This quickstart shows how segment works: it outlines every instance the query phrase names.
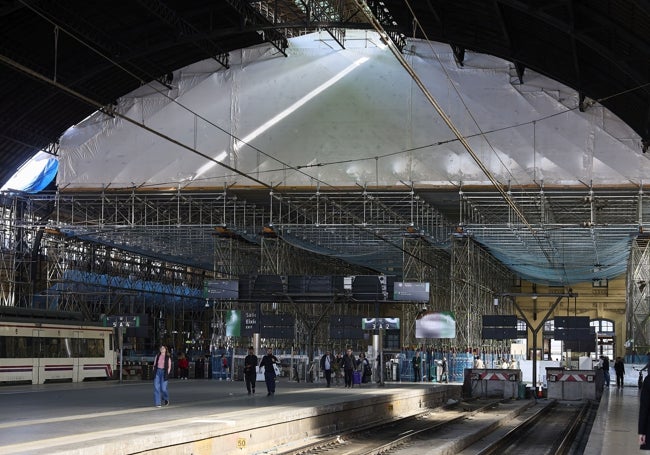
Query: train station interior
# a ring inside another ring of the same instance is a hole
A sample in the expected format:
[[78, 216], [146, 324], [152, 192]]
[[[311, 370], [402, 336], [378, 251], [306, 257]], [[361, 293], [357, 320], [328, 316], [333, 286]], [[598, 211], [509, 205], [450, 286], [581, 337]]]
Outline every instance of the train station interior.
[[[192, 376], [216, 379], [219, 357], [227, 354], [231, 363], [223, 379], [238, 380], [238, 366], [249, 346], [270, 347], [288, 359], [281, 374], [299, 382], [319, 381], [318, 360], [325, 350], [365, 352], [376, 364], [379, 380], [440, 382], [440, 361], [449, 362], [448, 379], [461, 384], [478, 357], [491, 369], [513, 360], [531, 389], [548, 386], [544, 368], [596, 369], [602, 356], [642, 368], [650, 359], [650, 234], [650, 199], [646, 199], [650, 136], [650, 8], [645, 3], [523, 0], [471, 1], [352, 0], [162, 1], [107, 3], [23, 0], [4, 2], [0, 9], [2, 46], [0, 74], [0, 306], [4, 315], [57, 315], [116, 328], [112, 374], [147, 379], [148, 364], [161, 343], [192, 360]], [[426, 368], [416, 377], [411, 358], [423, 352]], [[628, 371], [627, 386], [636, 387], [635, 371]]]

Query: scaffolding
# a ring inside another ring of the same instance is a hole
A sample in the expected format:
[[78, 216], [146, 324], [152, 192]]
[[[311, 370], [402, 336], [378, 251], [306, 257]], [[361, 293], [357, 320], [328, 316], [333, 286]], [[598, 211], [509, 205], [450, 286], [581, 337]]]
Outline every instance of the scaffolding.
[[650, 238], [640, 236], [632, 242], [632, 246], [627, 273], [627, 291], [626, 314], [628, 341], [626, 345], [631, 353], [644, 354], [650, 351], [650, 285], [650, 242]]
[[[156, 341], [206, 343], [207, 334], [215, 331], [222, 340], [223, 318], [214, 318], [235, 307], [233, 301], [208, 302], [202, 292], [206, 279], [261, 275], [395, 275], [406, 281], [431, 282], [430, 309], [436, 311], [455, 311], [459, 321], [470, 321], [459, 325], [458, 347], [480, 344], [478, 315], [487, 310], [493, 294], [507, 290], [514, 280], [501, 278], [510, 275], [474, 243], [454, 244], [451, 254], [448, 247], [451, 224], [434, 208], [412, 191], [370, 191], [366, 188], [355, 191], [306, 192], [233, 194], [232, 190], [196, 192], [192, 191], [57, 193], [26, 196], [20, 213], [6, 203], [2, 227], [3, 246], [3, 299], [24, 294], [44, 307], [79, 312], [91, 319], [118, 314], [148, 314]], [[292, 314], [297, 319], [294, 340], [269, 340], [279, 345], [289, 343], [302, 349], [329, 347], [328, 316], [337, 315], [378, 316], [377, 312], [394, 312], [393, 306], [382, 306], [384, 302], [355, 301], [346, 293], [321, 296], [290, 295], [286, 291], [273, 300], [259, 303], [264, 314]], [[38, 245], [42, 258], [40, 267], [30, 263], [34, 255], [24, 256], [24, 276], [37, 276], [27, 282], [36, 288], [16, 293], [20, 286], [18, 238], [29, 239], [26, 244]], [[401, 345], [415, 345], [415, 321], [422, 308], [412, 304], [400, 304], [398, 311], [403, 320]], [[257, 302], [240, 299], [235, 304], [237, 309], [256, 308]], [[46, 226], [38, 220], [41, 207], [50, 207]], [[357, 340], [339, 340], [340, 345], [364, 342]], [[428, 340], [443, 347], [448, 341]], [[32, 300], [22, 302], [23, 307], [33, 305]]]
[[456, 319], [456, 336], [453, 348], [467, 352], [474, 352], [482, 346], [482, 315], [492, 314], [499, 310], [505, 314], [514, 314], [513, 308], [505, 302], [496, 309], [493, 303], [496, 296], [511, 289], [515, 281], [515, 275], [502, 264], [496, 260], [484, 249], [469, 237], [460, 235], [454, 237], [451, 259], [451, 295], [450, 310], [454, 312]]
[[39, 236], [37, 230], [30, 230], [27, 226], [31, 225], [29, 206], [29, 201], [19, 197], [9, 198], [2, 197], [3, 202], [0, 206], [0, 306], [30, 307], [32, 302], [34, 277], [36, 273], [36, 263], [39, 257], [37, 248]]
[[[402, 305], [402, 346], [414, 346], [418, 344], [416, 338], [415, 327], [417, 317], [429, 310], [434, 311], [447, 311], [451, 296], [451, 292], [449, 284], [451, 260], [449, 252], [442, 248], [433, 245], [418, 235], [406, 233], [402, 243], [403, 255], [403, 282], [426, 282], [430, 284], [430, 291], [429, 302], [424, 303], [408, 302]], [[426, 340], [429, 344], [434, 346], [440, 344], [439, 340]]]

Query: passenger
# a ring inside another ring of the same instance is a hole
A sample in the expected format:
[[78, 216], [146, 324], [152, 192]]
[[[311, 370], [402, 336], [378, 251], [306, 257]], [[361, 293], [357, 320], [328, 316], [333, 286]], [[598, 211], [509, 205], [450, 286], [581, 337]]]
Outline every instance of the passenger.
[[507, 369], [509, 368], [509, 364], [505, 358], [504, 357], [501, 365], [502, 370], [503, 369]]
[[485, 367], [485, 365], [482, 359], [478, 356], [476, 356], [475, 361], [474, 368], [479, 369], [484, 369]]
[[341, 372], [342, 368], [342, 356], [340, 352], [338, 352], [335, 357], [333, 367], [335, 381], [335, 385], [339, 385], [340, 384], [340, 380], [342, 376]]
[[184, 353], [179, 354], [178, 364], [180, 379], [182, 380], [186, 380], [188, 379], [189, 367], [189, 362], [187, 358]]
[[604, 375], [604, 385], [605, 387], [609, 387], [610, 383], [610, 366], [609, 359], [607, 356], [603, 355], [599, 358], [602, 360], [602, 368]]
[[617, 357], [614, 364], [614, 368], [616, 376], [616, 380], [617, 388], [623, 388], [624, 384], [624, 377], [625, 373], [624, 362], [622, 357]]
[[446, 357], [443, 357], [441, 365], [441, 377], [440, 382], [445, 381], [443, 382], [448, 383], [448, 370], [447, 361]]
[[265, 381], [267, 389], [267, 396], [271, 396], [274, 395], [276, 386], [276, 375], [274, 365], [281, 363], [276, 356], [272, 354], [272, 349], [267, 347], [267, 353], [262, 359], [259, 366], [264, 367], [264, 371]]
[[332, 376], [332, 372], [334, 364], [334, 359], [333, 359], [329, 350], [327, 350], [325, 354], [321, 357], [320, 362], [320, 369], [324, 372], [324, 376], [326, 380], [327, 387], [329, 388], [331, 384]]
[[361, 383], [365, 383], [369, 382], [372, 374], [372, 370], [369, 363], [368, 359], [366, 357], [365, 353], [360, 353], [358, 362], [358, 366], [357, 370], [361, 376]]
[[650, 450], [650, 375], [647, 375], [643, 382], [640, 395], [640, 399], [638, 423], [638, 431], [640, 450]]
[[345, 355], [342, 358], [342, 364], [344, 372], [344, 383], [346, 388], [351, 388], [353, 379], [353, 373], [357, 365], [356, 360], [352, 352], [352, 349], [348, 348]]
[[255, 394], [255, 388], [257, 371], [256, 370], [258, 363], [258, 359], [254, 352], [253, 346], [248, 347], [248, 354], [244, 360], [244, 373], [245, 383], [248, 393], [248, 395]]
[[518, 363], [516, 359], [512, 358], [511, 360], [508, 368], [511, 369], [518, 369]]
[[228, 370], [229, 364], [228, 359], [225, 354], [221, 354], [221, 359], [220, 357], [221, 365], [221, 375], [220, 380], [228, 380]]
[[154, 372], [154, 405], [158, 408], [169, 405], [168, 380], [172, 365], [171, 358], [164, 345], [160, 345], [159, 351], [154, 360], [153, 368]]
[[381, 356], [382, 355], [378, 354], [375, 361], [376, 369], [376, 381], [377, 383], [381, 383], [382, 379], [382, 361]]
[[414, 377], [413, 381], [416, 382], [421, 382], [421, 362], [420, 351], [417, 351], [415, 355], [412, 360], [412, 365], [414, 374], [413, 378]]

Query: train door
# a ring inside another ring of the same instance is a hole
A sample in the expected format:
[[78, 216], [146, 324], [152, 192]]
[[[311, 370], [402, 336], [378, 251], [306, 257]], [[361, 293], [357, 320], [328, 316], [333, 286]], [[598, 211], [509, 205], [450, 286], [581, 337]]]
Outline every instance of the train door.
[[45, 367], [44, 348], [41, 337], [42, 330], [36, 329], [32, 331], [33, 343], [32, 368], [32, 384], [40, 384], [44, 383], [45, 377]]
[[72, 340], [68, 340], [73, 343], [69, 348], [69, 355], [71, 359], [73, 365], [72, 378], [72, 382], [80, 382], [84, 380], [83, 373], [83, 363], [81, 360], [81, 343], [82, 333], [78, 331], [72, 331]]

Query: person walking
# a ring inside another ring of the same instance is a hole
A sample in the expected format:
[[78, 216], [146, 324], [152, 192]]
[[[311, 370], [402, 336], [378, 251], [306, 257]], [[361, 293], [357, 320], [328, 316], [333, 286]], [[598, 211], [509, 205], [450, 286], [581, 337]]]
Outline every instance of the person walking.
[[441, 381], [439, 382], [442, 382], [442, 378], [444, 378], [444, 382], [446, 383], [450, 382], [448, 380], [448, 370], [447, 361], [446, 357], [443, 357], [441, 365]]
[[413, 381], [416, 382], [421, 382], [421, 360], [420, 351], [416, 351], [415, 355], [412, 359], [412, 366], [414, 375], [413, 377]]
[[248, 353], [244, 360], [244, 373], [245, 383], [248, 393], [248, 395], [255, 394], [255, 388], [257, 371], [256, 370], [258, 363], [258, 359], [254, 352], [253, 346], [248, 347]]
[[267, 389], [267, 396], [271, 396], [275, 394], [276, 379], [276, 375], [274, 365], [281, 363], [276, 356], [272, 352], [272, 348], [268, 347], [266, 356], [264, 355], [260, 363], [260, 367], [264, 367], [264, 371], [265, 381]]
[[357, 364], [356, 360], [352, 352], [352, 349], [348, 348], [345, 355], [342, 358], [342, 362], [344, 373], [344, 383], [346, 388], [351, 388], [353, 381], [353, 372], [355, 371]]
[[625, 371], [623, 358], [619, 356], [618, 358], [617, 356], [614, 364], [614, 368], [616, 376], [616, 382], [617, 388], [623, 388], [624, 384], [624, 379]]
[[320, 362], [320, 369], [324, 372], [324, 376], [326, 380], [327, 387], [329, 388], [331, 384], [334, 359], [333, 359], [329, 350], [327, 350], [325, 354], [321, 357]]
[[168, 381], [169, 375], [171, 371], [172, 365], [171, 357], [167, 351], [166, 346], [160, 345], [159, 352], [155, 357], [153, 366], [154, 374], [154, 405], [158, 408], [169, 405]]

